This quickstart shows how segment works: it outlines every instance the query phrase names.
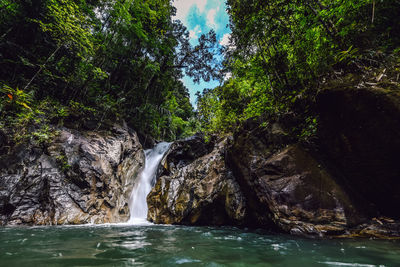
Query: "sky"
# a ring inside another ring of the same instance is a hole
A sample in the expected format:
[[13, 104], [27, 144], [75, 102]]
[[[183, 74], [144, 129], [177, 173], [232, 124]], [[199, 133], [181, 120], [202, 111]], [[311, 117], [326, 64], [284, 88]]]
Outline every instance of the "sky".
[[[229, 22], [229, 18], [226, 9], [225, 0], [174, 0], [173, 4], [177, 10], [177, 15], [172, 19], [179, 19], [187, 28], [189, 32], [191, 40], [190, 41], [192, 45], [197, 44], [197, 40], [200, 35], [208, 32], [213, 28], [221, 45], [226, 45], [228, 42], [230, 30], [227, 26]], [[196, 99], [195, 95], [197, 91], [201, 91], [205, 88], [213, 88], [219, 85], [219, 81], [201, 82], [198, 84], [194, 84], [190, 77], [185, 76], [182, 80], [184, 84], [189, 90], [191, 103], [195, 107], [195, 103]]]

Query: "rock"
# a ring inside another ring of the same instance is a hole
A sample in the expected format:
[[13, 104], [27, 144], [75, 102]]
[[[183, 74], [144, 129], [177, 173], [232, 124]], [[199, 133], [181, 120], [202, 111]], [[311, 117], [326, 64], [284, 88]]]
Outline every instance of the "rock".
[[3, 132], [4, 131], [0, 129], [0, 155], [2, 155], [6, 153], [7, 153], [8, 149], [7, 150], [8, 143], [8, 139], [7, 135]]
[[149, 220], [156, 223], [177, 224], [200, 225], [241, 225], [246, 214], [245, 207], [245, 200], [236, 181], [227, 167], [225, 161], [225, 145], [228, 140], [224, 140], [214, 146], [213, 150], [208, 153], [207, 146], [199, 136], [177, 142], [173, 144], [165, 160], [166, 168], [170, 173], [159, 178], [155, 186], [148, 196], [147, 200], [149, 208], [148, 217]]
[[386, 217], [372, 218], [369, 208], [361, 206], [356, 191], [363, 191], [362, 184], [352, 188], [344, 182], [340, 172], [331, 170], [337, 165], [319, 151], [312, 150], [298, 143], [288, 133], [292, 123], [291, 116], [286, 116], [283, 123], [279, 120], [270, 120], [268, 125], [261, 126], [259, 121], [251, 119], [245, 122], [233, 136], [222, 141], [206, 144], [201, 136], [191, 138], [174, 143], [164, 159], [160, 172], [160, 177], [147, 199], [149, 208], [148, 219], [156, 223], [196, 225], [233, 225], [267, 229], [279, 232], [310, 237], [351, 237], [400, 238], [400, 221]]
[[222, 141], [207, 145], [199, 136], [174, 143], [164, 159], [161, 175], [147, 199], [149, 208], [148, 219], [156, 223], [196, 225], [232, 225], [262, 228], [296, 235], [321, 237], [326, 236], [334, 237], [367, 236], [374, 237], [395, 235], [398, 223], [391, 221], [391, 226], [378, 226], [355, 204], [346, 187], [340, 184], [323, 162], [317, 159], [319, 155], [309, 151], [289, 137], [285, 126], [276, 121], [265, 127], [260, 127], [258, 121], [248, 120], [235, 135]]
[[101, 223], [123, 222], [129, 219], [128, 203], [134, 180], [144, 162], [144, 154], [136, 134], [125, 128], [114, 126], [109, 132], [78, 132], [64, 128], [58, 129], [59, 133], [55, 140], [48, 146], [43, 148], [29, 146], [17, 147], [12, 154], [0, 156], [0, 220], [0, 224], [5, 225], [25, 224], [38, 225], [66, 224]]
[[365, 219], [355, 210], [347, 194], [335, 181], [334, 177], [317, 162], [312, 155], [299, 145], [291, 144], [284, 127], [277, 122], [266, 128], [260, 127], [256, 121], [248, 120], [233, 138], [228, 138], [214, 145], [210, 152], [201, 138], [195, 137], [174, 143], [165, 158], [163, 175], [159, 179], [147, 199], [149, 208], [148, 219], [156, 223], [198, 225], [229, 225], [259, 227], [298, 235], [313, 236], [340, 235], [352, 226]]
[[340, 183], [350, 189], [352, 195], [358, 199], [356, 204], [370, 216], [387, 216], [399, 219], [400, 215], [400, 169], [399, 159], [400, 143], [400, 91], [384, 89], [376, 87], [362, 88], [337, 86], [320, 92], [317, 98], [317, 111], [319, 115], [319, 121], [318, 142], [321, 150], [325, 155], [326, 161], [330, 163], [337, 177], [341, 177]]
[[159, 172], [160, 175], [164, 174], [168, 175], [172, 172], [176, 171], [181, 168], [188, 165], [195, 160], [209, 153], [213, 150], [215, 143], [214, 139], [207, 143], [206, 143], [202, 134], [196, 134], [196, 135], [180, 140], [175, 141], [171, 146], [169, 150], [164, 157], [162, 161], [161, 168], [162, 168]]
[[362, 216], [358, 214], [346, 192], [336, 183], [335, 179], [315, 157], [300, 145], [292, 142], [282, 132], [279, 122], [275, 122], [276, 127], [257, 127], [257, 124], [248, 127], [248, 124], [235, 134], [232, 146], [228, 150], [228, 160], [235, 176], [248, 202], [247, 210], [249, 218], [248, 220], [252, 226], [272, 229], [298, 235], [315, 235], [319, 236], [343, 234], [350, 226], [355, 225], [364, 220]]
[[151, 136], [147, 134], [140, 132], [137, 133], [140, 143], [141, 143], [143, 148], [146, 149], [150, 149], [154, 147], [157, 143], [157, 141]]
[[345, 233], [347, 234], [336, 236], [339, 238], [357, 238], [362, 237], [362, 238], [385, 239], [391, 239], [400, 240], [400, 222], [387, 217], [380, 217], [378, 218], [374, 218], [366, 223], [358, 225]]
[[333, 177], [306, 151], [299, 145], [291, 145], [274, 153], [264, 154], [268, 147], [261, 145], [263, 141], [250, 139], [245, 143], [234, 143], [229, 153], [229, 157], [234, 174], [237, 178], [245, 196], [248, 200], [247, 212], [252, 226], [272, 229], [298, 235], [318, 236], [343, 234], [348, 227], [355, 224], [360, 217], [354, 208], [348, 196], [335, 181]]

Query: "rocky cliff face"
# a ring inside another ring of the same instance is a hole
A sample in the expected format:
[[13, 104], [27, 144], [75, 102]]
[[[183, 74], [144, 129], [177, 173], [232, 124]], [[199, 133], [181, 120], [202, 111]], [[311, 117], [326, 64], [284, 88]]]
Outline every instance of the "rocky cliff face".
[[327, 159], [335, 168], [342, 183], [352, 189], [352, 194], [357, 195], [359, 202], [363, 204], [373, 214], [378, 214], [396, 218], [400, 218], [400, 177], [400, 166], [398, 154], [400, 150], [400, 90], [389, 89], [383, 85], [367, 88], [345, 87], [338, 87], [323, 91], [319, 95], [317, 99], [317, 106], [320, 117], [319, 138], [319, 144]]
[[181, 145], [174, 145], [166, 159], [164, 172], [168, 174], [159, 178], [157, 183], [148, 197], [149, 209], [149, 219], [154, 222], [171, 224], [240, 225], [259, 227], [303, 235], [322, 235], [343, 234], [349, 226], [359, 217], [346, 193], [335, 181], [331, 175], [300, 145], [279, 146], [286, 137], [281, 127], [277, 124], [270, 128], [257, 128], [249, 121], [245, 127], [232, 138], [222, 140], [208, 153], [204, 150], [196, 159], [184, 160], [189, 158], [182, 148], [193, 146], [193, 150], [201, 148], [200, 142], [183, 145], [184, 141], [180, 141]]
[[[229, 150], [229, 159], [233, 172], [239, 183], [248, 203], [248, 213], [251, 218], [250, 222], [257, 227], [271, 228], [294, 234], [309, 235], [333, 235], [344, 233], [346, 229], [360, 219], [347, 194], [335, 181], [334, 177], [306, 150], [300, 144], [290, 144], [281, 148], [271, 136], [275, 135], [271, 130], [259, 128], [244, 129], [234, 136], [234, 141]], [[282, 135], [282, 130], [275, 134]], [[275, 140], [279, 140], [279, 136], [275, 136]]]
[[148, 203], [150, 203], [148, 215], [148, 219], [156, 223], [201, 225], [228, 225], [233, 224], [238, 225], [242, 224], [245, 216], [245, 201], [238, 184], [225, 164], [225, 153], [226, 139], [212, 146], [212, 144], [206, 144], [199, 135], [192, 138], [174, 143], [171, 148], [165, 159], [162, 172], [164, 175], [159, 178], [154, 188], [148, 196]]
[[59, 130], [58, 136], [49, 146], [43, 147], [19, 146], [13, 152], [0, 157], [0, 224], [4, 225], [27, 224], [43, 225], [58, 224], [108, 223], [128, 221], [129, 216], [128, 201], [134, 182], [132, 177], [136, 176], [144, 162], [144, 154], [136, 134], [125, 128], [114, 126], [109, 132], [78, 132], [64, 128]]
[[[257, 227], [304, 236], [331, 236], [344, 237], [357, 236], [386, 238], [391, 237], [400, 237], [400, 224], [396, 219], [398, 215], [398, 181], [400, 170], [394, 161], [394, 152], [398, 150], [399, 131], [392, 129], [398, 127], [400, 110], [394, 110], [399, 97], [370, 91], [349, 91], [342, 92], [323, 92], [318, 100], [321, 106], [318, 150], [305, 147], [289, 137], [287, 121], [271, 121], [269, 127], [261, 127], [257, 121], [249, 120], [233, 136], [214, 144], [209, 144], [213, 149], [207, 149], [201, 139], [184, 140], [174, 144], [164, 163], [163, 174], [148, 197], [149, 219], [157, 223], [224, 225], [228, 224]], [[345, 105], [345, 114], [340, 112]], [[391, 142], [388, 137], [396, 139]], [[355, 105], [351, 104], [354, 97]]]

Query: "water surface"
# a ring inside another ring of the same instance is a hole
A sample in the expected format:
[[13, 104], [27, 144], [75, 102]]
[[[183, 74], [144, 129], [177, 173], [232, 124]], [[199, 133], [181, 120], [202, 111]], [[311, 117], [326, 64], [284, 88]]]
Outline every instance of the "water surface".
[[208, 227], [163, 226], [149, 225], [145, 226], [123, 225], [109, 225], [91, 226], [80, 226], [20, 227], [6, 227], [0, 228], [0, 266], [308, 266], [400, 266], [400, 243], [394, 241], [354, 240], [315, 240], [296, 238], [291, 236], [271, 234], [255, 231], [248, 231], [227, 227], [220, 228]]

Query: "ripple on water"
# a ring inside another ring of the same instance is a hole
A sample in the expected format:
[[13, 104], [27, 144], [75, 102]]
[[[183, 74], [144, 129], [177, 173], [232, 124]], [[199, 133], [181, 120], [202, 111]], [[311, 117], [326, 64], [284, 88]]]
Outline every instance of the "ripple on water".
[[328, 265], [333, 266], [347, 266], [364, 267], [387, 267], [384, 265], [377, 265], [367, 264], [355, 263], [337, 262], [319, 262], [319, 263]]
[[226, 228], [170, 226], [160, 226], [104, 225], [102, 226], [59, 227], [23, 228], [0, 228], [0, 266], [130, 266], [134, 265], [151, 266], [291, 266], [297, 267], [322, 266], [335, 266], [386, 267], [399, 266], [400, 258], [400, 243], [395, 241], [351, 240], [340, 241], [330, 240], [310, 240], [288, 236], [264, 234], [256, 231], [247, 231], [234, 228]]
[[188, 258], [180, 258], [182, 259], [178, 259], [174, 262], [177, 264], [193, 263], [197, 263], [201, 262], [200, 260]]

